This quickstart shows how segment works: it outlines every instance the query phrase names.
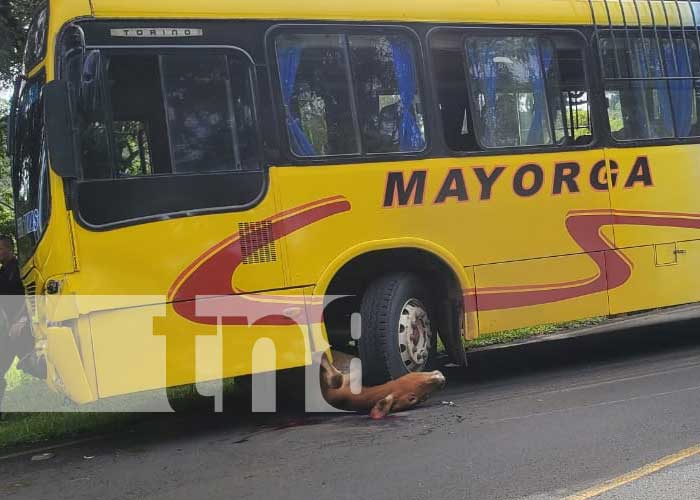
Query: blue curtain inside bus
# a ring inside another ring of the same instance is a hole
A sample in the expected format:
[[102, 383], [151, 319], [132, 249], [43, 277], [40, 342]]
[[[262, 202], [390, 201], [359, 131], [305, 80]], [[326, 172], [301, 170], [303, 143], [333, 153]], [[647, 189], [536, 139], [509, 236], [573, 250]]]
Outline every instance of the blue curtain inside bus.
[[[690, 136], [692, 125], [692, 114], [693, 108], [692, 104], [694, 96], [692, 80], [670, 80], [669, 87], [671, 98], [671, 103], [676, 126], [676, 133], [678, 137], [686, 137]], [[677, 42], [672, 50], [670, 45], [664, 45], [665, 58], [668, 70], [668, 76], [673, 77], [692, 77], [688, 59], [689, 55], [683, 45]], [[675, 65], [674, 62], [674, 50], [675, 52]]]
[[468, 43], [467, 49], [470, 66], [470, 76], [473, 81], [481, 84], [485, 102], [480, 110], [482, 125], [482, 138], [487, 146], [496, 146], [495, 133], [497, 126], [497, 67], [494, 60], [495, 54], [491, 43], [486, 43], [477, 39]]
[[278, 61], [282, 91], [282, 95], [286, 112], [286, 117], [292, 149], [297, 154], [303, 156], [315, 156], [316, 152], [314, 147], [302, 128], [298, 118], [294, 117], [291, 104], [293, 94], [302, 51], [302, 47], [288, 47], [278, 52]]
[[[488, 147], [527, 145], [540, 145], [550, 142], [544, 133], [550, 122], [547, 112], [546, 74], [551, 67], [554, 56], [552, 46], [543, 44], [540, 50], [538, 40], [534, 38], [513, 37], [505, 39], [476, 38], [467, 42], [470, 76], [477, 98], [475, 106], [480, 111], [482, 126], [482, 139]], [[518, 130], [503, 128], [503, 123], [498, 122], [504, 118], [501, 114], [519, 113], [518, 97], [523, 93], [528, 94], [532, 91], [533, 105], [532, 119], [526, 139], [521, 141]], [[506, 107], [500, 106], [499, 99], [506, 103]]]
[[[541, 145], [550, 141], [545, 141], [543, 122], [549, 123], [549, 117], [545, 116], [547, 109], [547, 103], [545, 83], [545, 79], [550, 69], [553, 58], [553, 48], [548, 44], [536, 42], [528, 45], [528, 57], [530, 62], [529, 66], [533, 92], [534, 104], [534, 112], [532, 118], [531, 127], [528, 134], [527, 145]], [[538, 52], [541, 52], [541, 65], [540, 58]]]
[[401, 152], [419, 151], [425, 147], [425, 139], [418, 125], [413, 109], [417, 87], [416, 82], [416, 72], [410, 43], [405, 40], [394, 39], [390, 42], [393, 58], [393, 65], [401, 102], [401, 118], [399, 132], [399, 144]]
[[[645, 40], [637, 41], [637, 48], [636, 53], [639, 66], [639, 74], [633, 76], [644, 78], [662, 77], [663, 73], [658, 51], [648, 48]], [[666, 94], [666, 85], [664, 81], [657, 80], [650, 83], [657, 91], [658, 103], [663, 118], [665, 130], [673, 130], [673, 119], [669, 108], [670, 104], [662, 96]], [[640, 138], [646, 138], [655, 136], [650, 129], [650, 125], [644, 106], [640, 105], [633, 108], [636, 115], [634, 119], [635, 124], [639, 129], [636, 134]], [[637, 95], [644, 96], [646, 92], [647, 82], [643, 81], [633, 81], [631, 84]]]

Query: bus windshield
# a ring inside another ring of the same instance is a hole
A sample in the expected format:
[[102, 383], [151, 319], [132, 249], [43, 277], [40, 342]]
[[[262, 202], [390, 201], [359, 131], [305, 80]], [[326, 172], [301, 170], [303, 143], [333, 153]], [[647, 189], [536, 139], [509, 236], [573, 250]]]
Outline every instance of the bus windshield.
[[85, 85], [80, 90], [79, 123], [81, 142], [83, 179], [110, 179], [175, 174], [201, 174], [229, 171], [249, 171], [259, 169], [258, 147], [253, 96], [253, 75], [250, 61], [237, 52], [202, 53], [192, 50], [181, 50], [159, 53], [148, 51], [114, 51], [88, 54], [86, 58], [75, 57], [67, 63], [67, 69], [76, 89], [87, 80], [96, 82], [86, 90]]
[[42, 91], [44, 83], [43, 73], [22, 85], [17, 96], [13, 100], [14, 112], [12, 168], [12, 175], [15, 204], [19, 256], [23, 264], [31, 256], [45, 229], [49, 215], [47, 161], [43, 138], [44, 131], [42, 103]]

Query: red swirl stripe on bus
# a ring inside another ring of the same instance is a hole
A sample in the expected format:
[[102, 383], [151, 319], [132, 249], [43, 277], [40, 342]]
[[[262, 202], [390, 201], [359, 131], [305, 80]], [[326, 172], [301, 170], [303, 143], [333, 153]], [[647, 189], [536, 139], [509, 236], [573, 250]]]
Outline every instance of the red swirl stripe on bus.
[[566, 224], [567, 231], [578, 245], [594, 262], [598, 268], [597, 273], [589, 278], [572, 282], [504, 287], [498, 287], [470, 290], [465, 294], [464, 303], [467, 310], [488, 311], [537, 305], [562, 301], [618, 288], [630, 279], [633, 269], [633, 264], [624, 254], [623, 250], [617, 249], [602, 233], [603, 227], [612, 225], [649, 226], [700, 229], [700, 214], [672, 213], [666, 212], [620, 211], [598, 210], [600, 211], [572, 211], [567, 215]]
[[[618, 288], [630, 279], [634, 264], [602, 232], [603, 227], [615, 225], [648, 226], [700, 229], [700, 214], [660, 212], [590, 210], [568, 212], [565, 224], [568, 232], [583, 252], [591, 258], [598, 268], [596, 274], [588, 278], [566, 282], [495, 287], [466, 291], [464, 298], [465, 309], [487, 311], [554, 303]], [[208, 250], [180, 275], [171, 288], [168, 296], [178, 314], [194, 322], [202, 324], [218, 324], [218, 317], [203, 317], [196, 314], [196, 296], [228, 296], [245, 293], [233, 286], [233, 275], [243, 261], [240, 234], [236, 233]], [[297, 207], [271, 217], [273, 240], [277, 240], [324, 219], [350, 210], [350, 203], [341, 195]], [[280, 313], [285, 307], [303, 305], [303, 299], [289, 296], [265, 296], [265, 300], [256, 300], [254, 296], [244, 296], [232, 301], [223, 308], [229, 310], [235, 302], [235, 309], [246, 314], [220, 315], [222, 324], [227, 325], [249, 324], [246, 316], [263, 317], [257, 324], [293, 324], [293, 320]], [[321, 310], [312, 313], [315, 318], [321, 318]], [[253, 311], [245, 311], [245, 303], [252, 307]]]
[[[215, 325], [220, 321], [217, 317], [203, 317], [196, 314], [197, 297], [206, 296], [229, 296], [233, 293], [244, 293], [233, 285], [233, 276], [236, 270], [243, 262], [243, 255], [240, 234], [236, 233], [208, 250], [184, 271], [177, 279], [169, 291], [168, 298], [179, 315], [197, 323]], [[348, 212], [351, 208], [350, 204], [342, 195], [310, 203], [275, 215], [266, 220], [271, 222], [272, 240], [276, 241], [305, 227], [337, 214]], [[239, 299], [235, 315], [220, 315], [221, 321], [223, 325], [248, 325], [248, 317], [262, 318], [256, 324], [294, 324], [293, 320], [284, 317], [279, 313], [290, 304], [298, 306], [299, 302], [290, 296], [285, 298], [289, 303], [273, 301], [256, 301], [254, 296], [247, 296], [246, 300], [253, 310], [239, 307], [241, 303]], [[249, 253], [258, 250], [266, 243], [259, 241], [256, 246], [247, 249]]]

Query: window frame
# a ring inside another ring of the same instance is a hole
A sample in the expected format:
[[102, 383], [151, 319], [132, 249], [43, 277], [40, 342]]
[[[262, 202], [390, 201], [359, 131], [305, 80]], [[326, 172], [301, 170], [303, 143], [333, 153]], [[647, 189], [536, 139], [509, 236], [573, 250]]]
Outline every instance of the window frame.
[[[555, 134], [552, 110], [549, 102], [550, 94], [550, 88], [546, 78], [542, 64], [542, 47], [539, 45], [547, 38], [539, 36], [516, 35], [511, 37], [500, 37], [485, 35], [472, 36], [462, 35], [460, 46], [462, 50], [466, 69], [466, 79], [469, 98], [470, 112], [475, 103], [474, 88], [475, 80], [471, 75], [469, 66], [470, 60], [466, 53], [469, 42], [473, 40], [483, 39], [500, 40], [511, 38], [520, 38], [527, 39], [537, 44], [537, 59], [539, 64], [538, 69], [541, 73], [542, 81], [544, 87], [545, 99], [543, 113], [547, 120], [547, 132], [550, 137], [551, 143], [539, 144], [531, 144], [512, 146], [491, 146], [484, 143], [485, 128], [483, 123], [478, 123], [474, 118], [475, 114], [471, 114], [474, 125], [475, 139], [477, 143], [482, 150], [502, 149], [506, 150], [514, 148], [518, 148], [527, 149], [536, 147], [547, 148], [557, 145], [555, 142]], [[519, 116], [520, 110], [514, 110]], [[551, 46], [555, 45], [550, 40]], [[522, 95], [517, 92], [516, 95]]]
[[[271, 85], [271, 92], [274, 104], [276, 125], [280, 148], [288, 161], [295, 165], [314, 164], [340, 164], [394, 161], [429, 158], [433, 150], [432, 133], [434, 129], [432, 116], [433, 94], [430, 88], [431, 83], [427, 77], [426, 62], [423, 39], [413, 28], [407, 25], [383, 24], [307, 23], [293, 23], [275, 24], [268, 29], [264, 39], [267, 67]], [[303, 35], [338, 35], [351, 36], [355, 35], [378, 36], [404, 35], [413, 46], [418, 92], [423, 109], [425, 131], [424, 135], [425, 145], [421, 151], [370, 153], [365, 150], [362, 134], [358, 125], [356, 83], [352, 70], [352, 61], [348, 60], [350, 81], [349, 88], [352, 100], [353, 125], [358, 127], [354, 132], [360, 140], [360, 149], [359, 153], [311, 156], [302, 156], [295, 153], [291, 144], [282, 95], [279, 68], [276, 51], [276, 39], [280, 34]]]
[[33, 34], [32, 28], [36, 28], [36, 22], [41, 14], [45, 11], [46, 19], [46, 23], [44, 29], [42, 44], [34, 58], [26, 51], [29, 48], [28, 41], [21, 55], [21, 61], [23, 69], [26, 74], [30, 73], [46, 59], [48, 53], [49, 35], [51, 19], [51, 8], [49, 0], [43, 0], [35, 9], [30, 20], [27, 35]]
[[[465, 78], [470, 106], [469, 113], [473, 123], [474, 115], [471, 105], [473, 101], [468, 68], [468, 61], [465, 48], [470, 32], [483, 36], [532, 36], [543, 37], [554, 34], [569, 36], [580, 40], [584, 69], [585, 83], [589, 93], [590, 111], [590, 120], [592, 128], [592, 139], [590, 143], [582, 145], [569, 144], [561, 145], [557, 144], [507, 147], [484, 147], [478, 134], [474, 134], [476, 141], [481, 149], [473, 151], [456, 151], [449, 147], [445, 139], [443, 123], [439, 117], [435, 120], [438, 124], [435, 133], [439, 132], [441, 144], [447, 154], [452, 157], [492, 156], [497, 155], [512, 155], [569, 151], [583, 151], [601, 148], [601, 138], [605, 135], [601, 130], [601, 121], [598, 117], [598, 90], [594, 76], [597, 69], [592, 64], [593, 51], [590, 39], [581, 29], [565, 27], [561, 28], [534, 27], [453, 25], [438, 25], [429, 29], [426, 35], [428, 69], [432, 91], [431, 99], [435, 104], [431, 110], [437, 114], [438, 88], [435, 78], [434, 63], [432, 56], [433, 37], [444, 32], [452, 32], [461, 34], [460, 44], [465, 68]], [[475, 124], [474, 131], [479, 128]], [[549, 84], [546, 91], [549, 92]]]
[[[209, 50], [234, 51], [243, 55], [250, 64], [253, 100], [255, 115], [255, 128], [258, 135], [257, 146], [257, 153], [259, 161], [259, 168], [255, 170], [230, 170], [219, 172], [194, 174], [190, 173], [176, 174], [172, 173], [120, 178], [96, 179], [90, 180], [81, 178], [65, 183], [64, 188], [67, 203], [72, 210], [79, 225], [93, 232], [103, 232], [131, 226], [187, 217], [245, 211], [254, 208], [269, 194], [269, 166], [266, 160], [263, 131], [263, 120], [259, 114], [261, 94], [265, 91], [259, 80], [258, 65], [250, 52], [242, 47], [224, 44], [148, 44], [144, 44], [86, 44], [85, 51], [94, 50], [116, 50], [133, 51], [148, 50], [152, 51]], [[233, 175], [239, 174], [248, 176], [260, 175], [260, 189], [250, 201], [240, 204], [171, 211], [150, 215], [146, 215], [100, 224], [94, 224], [85, 219], [81, 212], [78, 193], [81, 185], [88, 183], [111, 183], [138, 182], [147, 179], [153, 180], [175, 178], [185, 178], [195, 176], [218, 178], [224, 174]], [[55, 79], [63, 78], [62, 54], [56, 52], [58, 70]], [[64, 30], [75, 24], [68, 22], [61, 31], [59, 37], [63, 34]]]
[[[688, 137], [675, 137], [653, 138], [619, 139], [614, 136], [610, 127], [608, 110], [605, 99], [606, 85], [608, 79], [605, 75], [603, 64], [603, 49], [602, 44], [606, 34], [610, 38], [610, 27], [603, 29], [597, 29], [591, 36], [591, 47], [594, 52], [595, 63], [599, 76], [602, 101], [599, 113], [606, 128], [606, 146], [618, 148], [631, 148], [643, 146], [665, 146], [691, 144], [700, 144], [700, 134]], [[671, 33], [675, 39], [682, 38], [683, 34], [697, 44], [697, 34], [695, 29], [691, 27], [671, 27]], [[651, 43], [655, 43], [654, 27], [644, 27], [644, 34], [650, 36]], [[626, 38], [625, 27], [613, 27], [615, 34], [621, 38]], [[639, 38], [639, 28], [630, 29], [629, 36], [633, 38]], [[660, 40], [668, 40], [668, 30], [664, 29], [666, 34], [660, 36]], [[685, 78], [692, 81], [696, 80], [700, 81], [700, 75]], [[700, 124], [700, 106], [697, 107], [699, 126]], [[671, 117], [674, 121], [674, 135], [675, 133], [675, 117]], [[697, 48], [700, 59], [700, 44]], [[652, 78], [640, 81], [654, 81]], [[615, 78], [609, 78], [613, 80], [621, 81]]]
[[[39, 155], [36, 162], [41, 163], [43, 157], [44, 165], [39, 165], [37, 184], [37, 193], [36, 206], [30, 211], [39, 211], [39, 220], [43, 222], [43, 227], [40, 224], [39, 233], [29, 250], [25, 253], [22, 248], [22, 240], [30, 234], [19, 236], [19, 231], [16, 231], [17, 253], [20, 265], [25, 265], [32, 260], [47, 231], [53, 212], [52, 208], [53, 196], [51, 188], [51, 169], [46, 140], [46, 126], [44, 116], [44, 99], [43, 94], [44, 88], [48, 82], [45, 68], [44, 67], [23, 82], [22, 91], [29, 85], [39, 83], [41, 87], [41, 95], [38, 105], [38, 112], [41, 117], [41, 127], [39, 139]], [[9, 158], [10, 164], [10, 181], [14, 208], [12, 212], [14, 226], [16, 230], [20, 219], [31, 212], [26, 212], [20, 215], [18, 212], [19, 208], [18, 195], [15, 176], [17, 172], [15, 162], [17, 152], [15, 149]], [[46, 217], [42, 220], [42, 205], [46, 207]], [[21, 90], [16, 97], [18, 101], [15, 105], [19, 105]], [[17, 134], [16, 127], [12, 132]], [[16, 142], [16, 137], [12, 140]]]
[[[251, 88], [253, 111], [253, 117], [255, 121], [256, 145], [256, 155], [259, 167], [254, 170], [222, 170], [214, 172], [204, 172], [174, 173], [171, 157], [171, 173], [156, 173], [145, 176], [112, 177], [104, 180], [129, 179], [148, 177], [161, 177], [191, 175], [205, 175], [209, 173], [223, 173], [264, 171], [266, 167], [263, 144], [264, 140], [261, 121], [259, 114], [260, 85], [258, 79], [255, 62], [251, 54], [240, 47], [224, 45], [180, 45], [144, 44], [142, 45], [86, 45], [85, 52], [92, 50], [109, 51], [114, 51], [120, 54], [126, 55], [143, 51], [154, 56], [172, 54], [182, 51], [191, 51], [214, 50], [218, 53], [225, 54], [230, 51], [240, 53], [249, 64], [252, 88]], [[103, 91], [106, 98], [106, 106], [105, 115], [109, 122], [106, 126], [108, 133], [109, 153], [110, 157], [114, 156], [114, 134], [113, 130], [114, 121], [112, 117], [111, 97], [106, 88], [106, 76], [103, 72], [102, 77]], [[170, 124], [166, 121], [165, 125], [168, 141], [170, 144]], [[97, 180], [81, 178], [78, 180], [83, 181]], [[83, 171], [82, 161], [80, 167], [81, 176]], [[117, 166], [112, 164], [112, 170]], [[169, 144], [169, 156], [171, 147]], [[116, 159], [112, 158], [113, 163]]]

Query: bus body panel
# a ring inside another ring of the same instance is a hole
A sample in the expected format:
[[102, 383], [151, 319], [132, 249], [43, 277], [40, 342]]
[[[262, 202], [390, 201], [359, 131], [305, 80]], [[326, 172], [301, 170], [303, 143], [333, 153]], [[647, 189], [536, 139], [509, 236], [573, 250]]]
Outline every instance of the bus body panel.
[[669, 220], [665, 221], [662, 217], [673, 218], [700, 214], [700, 145], [677, 145], [673, 146], [622, 148], [611, 148], [606, 150], [606, 156], [618, 163], [619, 172], [615, 187], [611, 191], [611, 201], [613, 210], [623, 213], [638, 212], [651, 216], [657, 214], [660, 218], [645, 224], [640, 221], [627, 221], [620, 219], [615, 225], [615, 242], [618, 247], [622, 248], [689, 240], [700, 239], [700, 232], [697, 224], [690, 222], [684, 227]]
[[[237, 2], [233, 5], [212, 0], [195, 4], [184, 0], [145, 3], [132, 0], [93, 0], [95, 16], [107, 17], [164, 18], [228, 18], [290, 20], [294, 19], [315, 20], [382, 21], [465, 23], [580, 25], [592, 24], [590, 0], [533, 0], [526, 2], [519, 0], [483, 0], [464, 2], [457, 0], [442, 0], [431, 3], [390, 0], [379, 3], [364, 0], [350, 4], [342, 0], [331, 0], [320, 4], [313, 0], [301, 0], [291, 5], [284, 0], [275, 0], [257, 3]], [[601, 0], [593, 0], [592, 5], [597, 20], [604, 20], [609, 14], [613, 23], [623, 24], [623, 20], [636, 19], [638, 13], [643, 23], [648, 24], [654, 19], [662, 19], [666, 14], [671, 25], [679, 25], [679, 15], [675, 8], [663, 9], [659, 2], [647, 3], [637, 10], [631, 0], [616, 0], [612, 8], [607, 8]], [[681, 15], [685, 26], [692, 25], [692, 15], [689, 8], [681, 3]]]
[[[78, 270], [78, 264], [74, 247], [72, 213], [66, 210], [65, 199], [63, 195], [63, 180], [49, 168], [51, 191], [51, 217], [45, 233], [32, 259], [25, 265], [25, 269], [35, 266], [42, 270], [47, 279], [59, 277], [63, 275], [72, 273]], [[43, 289], [43, 282], [39, 283], [34, 282], [39, 289]]]
[[[700, 263], [700, 241], [689, 241], [670, 244], [641, 246], [619, 250], [628, 258], [633, 269], [629, 279], [623, 286], [611, 289], [609, 293], [611, 314], [617, 314], [700, 301], [700, 286], [698, 286], [698, 267]], [[677, 255], [677, 259], [671, 260], [677, 250], [687, 253]], [[666, 258], [661, 260], [659, 253], [664, 253]]]
[[[387, 161], [378, 156], [357, 164], [270, 167], [268, 192], [254, 209], [221, 213], [199, 214], [103, 230], [83, 226], [66, 205], [63, 181], [50, 169], [52, 218], [34, 256], [23, 269], [27, 280], [41, 296], [49, 279], [59, 280], [64, 304], [33, 308], [36, 336], [49, 361], [49, 383], [78, 402], [170, 386], [308, 364], [313, 351], [325, 350], [324, 324], [311, 312], [337, 270], [356, 256], [382, 249], [416, 246], [444, 260], [457, 276], [464, 295], [467, 339], [498, 330], [612, 314], [700, 300], [697, 272], [700, 261], [700, 196], [700, 166], [695, 145], [616, 148]], [[437, 4], [348, 2], [280, 1], [230, 4], [209, 0], [195, 4], [182, 1], [52, 0], [47, 57], [31, 74], [45, 69], [48, 82], [54, 78], [55, 41], [65, 23], [83, 17], [123, 19], [125, 26], [136, 19], [208, 19], [327, 20], [332, 21], [461, 23], [499, 25], [591, 26], [593, 20], [588, 0], [495, 0], [467, 2], [442, 0]], [[226, 293], [241, 298], [233, 306], [248, 305], [253, 317], [239, 323], [219, 326], [206, 318], [183, 314], [182, 303], [195, 299], [195, 294], [177, 295], [195, 277], [205, 296], [208, 282], [227, 283]], [[240, 239], [243, 226], [271, 220], [274, 257], [264, 262], [232, 262], [219, 273], [207, 271], [207, 263]], [[269, 310], [292, 315], [297, 324], [269, 321]], [[490, 175], [502, 169], [487, 191], [477, 174]], [[597, 20], [606, 19], [603, 2], [593, 1]], [[622, 0], [627, 20], [635, 17], [632, 1]], [[693, 22], [686, 4], [681, 7], [685, 27]], [[248, 354], [257, 351], [266, 362], [257, 365]], [[648, 6], [642, 6], [642, 23], [650, 20]], [[618, 7], [611, 12], [613, 23], [622, 20]], [[670, 8], [670, 25], [678, 25], [677, 14]], [[658, 2], [654, 4], [656, 20], [664, 15]]]
[[611, 202], [615, 217], [614, 231], [616, 247], [629, 259], [632, 271], [628, 283], [610, 290], [611, 310], [612, 314], [692, 302], [700, 300], [697, 271], [700, 260], [700, 179], [699, 145], [679, 145], [672, 146], [637, 148], [613, 148], [606, 150], [606, 155], [618, 163], [617, 187], [611, 190]]
[[[350, 213], [328, 222], [334, 227], [318, 225], [288, 236], [287, 243], [293, 283], [316, 282], [327, 262], [346, 249], [365, 241], [410, 237], [426, 239], [454, 254], [463, 266], [478, 265], [581, 253], [585, 252], [566, 230], [567, 213], [581, 210], [609, 210], [609, 196], [606, 190], [594, 190], [589, 183], [591, 169], [604, 158], [601, 150], [577, 152], [470, 158], [459, 158], [329, 166], [289, 167], [276, 169], [275, 180], [279, 185], [290, 186], [280, 193], [284, 210], [312, 200], [340, 194], [348, 199], [352, 208]], [[570, 192], [567, 183], [556, 183], [562, 191], [554, 195], [556, 165], [575, 164], [580, 170]], [[489, 176], [498, 168], [503, 169], [489, 189], [485, 189], [474, 172], [477, 168]], [[531, 191], [527, 196], [515, 194], [514, 186], [523, 187], [516, 179], [526, 166], [522, 184]], [[541, 172], [541, 186], [535, 187], [535, 176], [527, 167], [532, 166]], [[316, 259], [303, 259], [311, 246]], [[465, 186], [464, 197], [456, 194], [458, 184]], [[586, 249], [590, 251], [605, 249], [601, 246]], [[402, 201], [399, 192], [408, 193]], [[413, 179], [413, 189], [408, 189]]]
[[49, 385], [63, 393], [76, 403], [83, 404], [91, 402], [97, 399], [97, 393], [93, 391], [72, 329], [68, 327], [48, 327], [46, 331], [49, 373], [48, 377]]
[[[295, 325], [227, 325], [223, 326], [197, 324], [183, 319], [170, 304], [160, 304], [116, 311], [95, 312], [89, 315], [95, 355], [96, 377], [99, 389], [99, 397], [108, 397], [142, 391], [207, 381], [264, 371], [264, 365], [255, 362], [253, 355], [272, 360], [273, 370], [280, 370], [309, 364], [313, 346], [306, 327], [306, 318], [302, 312]], [[304, 289], [284, 291], [290, 301], [297, 297], [302, 311], [304, 306]], [[256, 345], [261, 344], [265, 350], [271, 342], [276, 354], [255, 352]], [[247, 296], [252, 302], [255, 296]]]
[[[161, 294], [165, 296], [181, 274], [199, 257], [223, 241], [238, 233], [241, 224], [262, 221], [278, 213], [273, 197], [269, 194], [258, 206], [246, 211], [177, 218], [105, 231], [95, 231], [79, 226], [75, 229], [77, 250], [80, 257], [81, 273], [70, 278], [69, 289], [79, 290], [82, 295], [144, 296]], [[278, 289], [286, 286], [283, 249], [279, 247], [279, 254], [271, 262], [246, 264], [237, 267], [235, 277], [235, 288], [242, 292]], [[151, 258], [147, 268], [142, 267], [144, 254]], [[88, 312], [91, 307], [85, 306], [80, 309]], [[113, 262], [111, 266], [104, 266], [105, 261]], [[234, 292], [232, 282], [229, 292]], [[89, 297], [79, 299], [89, 301]]]
[[[484, 334], [531, 326], [604, 316], [609, 315], [609, 309], [604, 266], [601, 270], [597, 264], [604, 252], [595, 254], [580, 254], [482, 266], [476, 267], [477, 303], [480, 334]], [[597, 281], [601, 282], [598, 291], [591, 285]]]

